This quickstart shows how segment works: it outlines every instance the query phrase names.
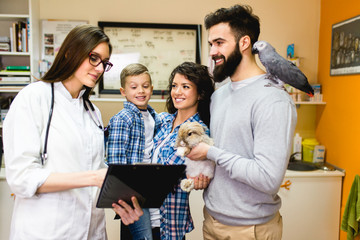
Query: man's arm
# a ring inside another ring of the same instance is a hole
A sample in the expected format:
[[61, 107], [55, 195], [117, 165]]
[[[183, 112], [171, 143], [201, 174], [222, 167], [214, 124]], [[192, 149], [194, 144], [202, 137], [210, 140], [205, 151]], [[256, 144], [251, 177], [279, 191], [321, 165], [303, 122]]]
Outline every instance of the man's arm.
[[201, 142], [198, 145], [193, 148], [192, 148], [191, 152], [187, 155], [185, 156], [195, 161], [201, 160], [205, 160], [207, 159], [207, 155], [208, 151], [209, 150], [211, 146], [205, 143]]
[[225, 169], [228, 173], [230, 178], [235, 179], [240, 182], [244, 183], [258, 190], [272, 194], [276, 193], [281, 183], [286, 170], [290, 149], [291, 142], [296, 122], [296, 113], [290, 103], [279, 101], [263, 108], [259, 113], [254, 123], [253, 136], [254, 140], [253, 158], [247, 158], [216, 147], [201, 143], [186, 156], [193, 160], [198, 160], [209, 159], [215, 161], [218, 166]]

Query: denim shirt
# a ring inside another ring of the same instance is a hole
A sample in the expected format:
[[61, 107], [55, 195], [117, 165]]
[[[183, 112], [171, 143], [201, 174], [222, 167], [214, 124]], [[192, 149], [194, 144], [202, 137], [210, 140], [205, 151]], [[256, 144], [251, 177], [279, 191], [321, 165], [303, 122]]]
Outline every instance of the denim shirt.
[[[192, 231], [194, 228], [193, 221], [191, 217], [189, 205], [189, 193], [184, 191], [180, 187], [179, 183], [174, 193], [169, 193], [169, 194], [160, 208], [160, 213], [162, 217], [160, 221], [160, 226], [161, 230], [160, 232], [162, 240], [167, 239], [182, 239], [186, 233]], [[156, 149], [169, 134], [171, 135], [167, 142], [161, 145], [158, 158], [155, 162], [167, 165], [174, 164], [184, 164], [186, 158], [176, 155], [176, 150], [174, 147], [180, 125], [176, 127], [172, 133], [171, 132], [174, 121], [177, 113], [173, 114], [165, 113], [160, 113], [159, 117], [161, 121], [161, 125], [154, 138], [154, 148]], [[192, 122], [196, 121], [205, 126], [206, 126], [200, 119], [199, 113], [197, 113], [184, 122]], [[207, 134], [209, 134], [209, 130], [207, 130]], [[186, 178], [185, 174], [182, 178]]]

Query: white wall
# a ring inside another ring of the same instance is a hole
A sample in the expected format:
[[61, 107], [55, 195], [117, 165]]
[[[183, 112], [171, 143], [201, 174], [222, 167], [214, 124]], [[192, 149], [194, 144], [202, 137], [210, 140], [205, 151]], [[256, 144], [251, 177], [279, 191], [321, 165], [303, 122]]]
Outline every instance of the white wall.
[[[301, 57], [301, 68], [308, 77], [311, 83], [316, 82], [316, 77], [318, 54], [319, 26], [320, 20], [320, 0], [299, 0], [295, 1], [279, 0], [267, 1], [269, 0], [246, 0], [242, 1], [230, 0], [184, 0], [180, 1], [168, 0], [134, 0], [130, 1], [118, 0], [40, 0], [40, 19], [88, 20], [90, 24], [97, 25], [98, 21], [138, 22], [192, 24], [203, 24], [204, 15], [221, 7], [228, 7], [240, 3], [252, 5], [255, 14], [259, 16], [261, 21], [261, 31], [260, 39], [269, 41], [277, 50], [281, 55], [285, 56], [287, 45], [293, 43], [295, 44], [295, 54]], [[207, 34], [203, 27], [202, 63], [207, 65], [208, 61], [208, 53]]]

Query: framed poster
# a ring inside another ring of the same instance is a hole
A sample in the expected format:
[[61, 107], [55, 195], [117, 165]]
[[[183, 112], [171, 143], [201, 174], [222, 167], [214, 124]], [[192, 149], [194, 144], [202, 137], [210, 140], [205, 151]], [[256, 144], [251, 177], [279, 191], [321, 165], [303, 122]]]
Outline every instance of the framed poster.
[[131, 63], [140, 63], [146, 66], [149, 70], [153, 83], [154, 88], [153, 95], [162, 95], [166, 94], [170, 74], [174, 68], [183, 62], [187, 61], [200, 63], [201, 29], [201, 25], [140, 23], [118, 22], [98, 22], [98, 24], [110, 38], [113, 49], [110, 61], [114, 65], [109, 72], [104, 73], [103, 79], [100, 80], [99, 89], [99, 94], [120, 94], [120, 74], [123, 68]]
[[359, 16], [337, 23], [332, 26], [332, 37], [331, 52], [330, 75], [333, 76], [338, 75], [359, 74], [360, 72], [360, 14]]
[[41, 42], [42, 50], [41, 48], [42, 56], [42, 60], [49, 62], [49, 65], [51, 65], [55, 58], [63, 41], [67, 35], [72, 29], [78, 25], [85, 24], [89, 23], [86, 21], [64, 20], [42, 20], [41, 27]]

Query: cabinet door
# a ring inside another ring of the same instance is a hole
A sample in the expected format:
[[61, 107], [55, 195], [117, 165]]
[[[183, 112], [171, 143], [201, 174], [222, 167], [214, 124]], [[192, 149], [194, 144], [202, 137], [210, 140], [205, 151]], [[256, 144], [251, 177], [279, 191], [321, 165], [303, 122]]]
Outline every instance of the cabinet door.
[[9, 239], [10, 228], [11, 222], [12, 212], [14, 204], [14, 198], [11, 194], [10, 188], [9, 187], [5, 179], [0, 179], [0, 231], [0, 239]]
[[280, 212], [283, 218], [283, 240], [302, 240], [306, 239], [313, 240], [335, 240], [339, 239], [340, 215], [341, 184], [342, 178], [340, 177], [290, 177], [292, 178], [286, 177], [283, 182], [288, 186], [280, 188], [279, 195], [282, 200], [282, 205]]
[[195, 229], [189, 233], [186, 234], [186, 239], [191, 239], [189, 240], [198, 239], [203, 239], [203, 233], [202, 231], [204, 218], [203, 213], [204, 204], [203, 197], [203, 190], [192, 190], [190, 194], [189, 201], [190, 205], [190, 209], [194, 224]]
[[[0, 236], [0, 240], [9, 239], [10, 229], [12, 214], [14, 203], [14, 197], [11, 192], [9, 187], [5, 179], [0, 179]], [[115, 212], [111, 209], [105, 209], [106, 219], [107, 224], [106, 225], [107, 234], [109, 239], [118, 239], [120, 235], [120, 220], [114, 220]], [[4, 172], [4, 169], [0, 170]]]

